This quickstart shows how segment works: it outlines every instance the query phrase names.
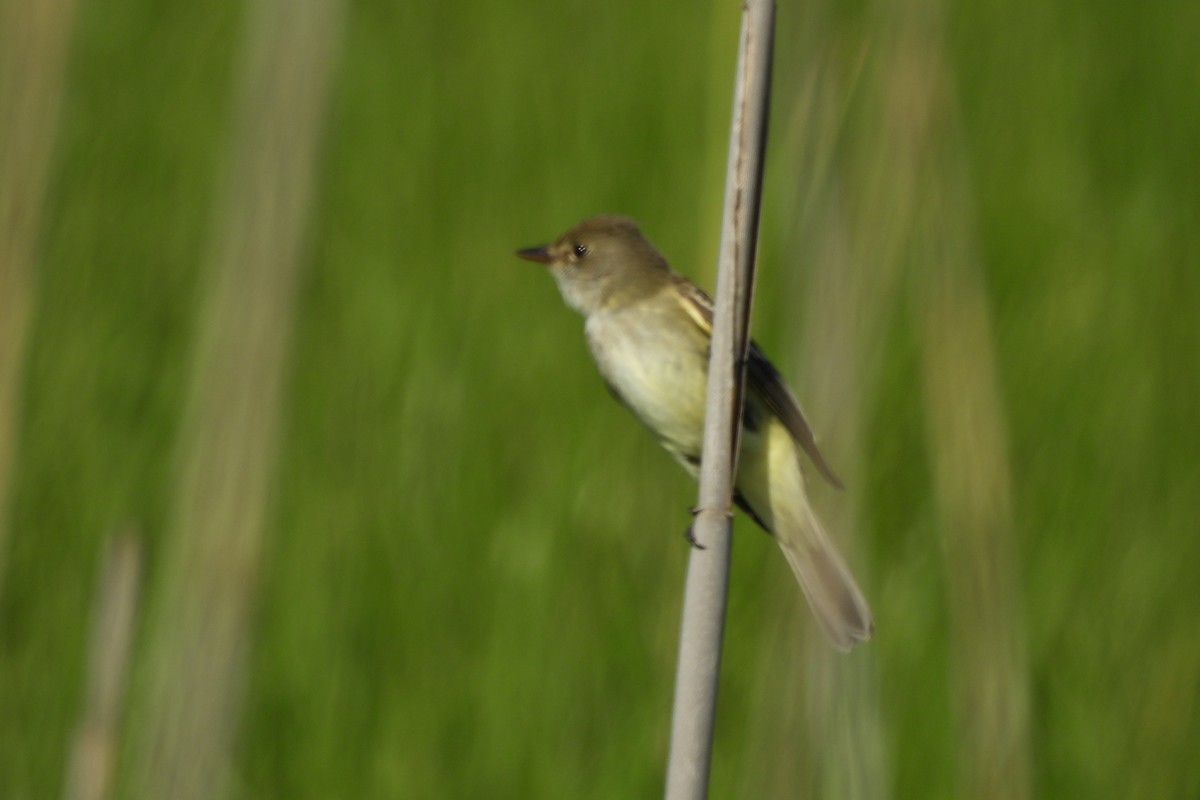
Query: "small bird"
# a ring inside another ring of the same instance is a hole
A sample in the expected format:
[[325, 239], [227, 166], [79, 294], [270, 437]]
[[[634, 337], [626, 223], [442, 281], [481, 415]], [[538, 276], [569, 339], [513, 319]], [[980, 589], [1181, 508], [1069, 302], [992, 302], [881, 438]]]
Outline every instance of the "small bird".
[[[713, 320], [713, 302], [701, 289], [674, 271], [630, 218], [607, 214], [583, 220], [550, 244], [518, 250], [517, 257], [546, 264], [566, 303], [584, 316], [587, 342], [602, 377], [612, 394], [652, 431], [664, 448], [696, 478], [699, 470], [706, 402], [708, 359]], [[870, 637], [874, 623], [867, 604], [847, 566], [809, 506], [799, 453], [803, 450], [821, 475], [840, 489], [842, 485], [817, 448], [813, 433], [779, 372], [752, 341], [749, 350], [735, 502], [778, 542], [820, 625], [834, 646], [842, 651]]]

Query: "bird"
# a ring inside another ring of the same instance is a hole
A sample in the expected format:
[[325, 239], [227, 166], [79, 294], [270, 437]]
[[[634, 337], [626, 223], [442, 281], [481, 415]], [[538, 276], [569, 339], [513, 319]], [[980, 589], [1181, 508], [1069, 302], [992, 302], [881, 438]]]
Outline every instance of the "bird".
[[[713, 322], [713, 302], [703, 290], [674, 270], [632, 219], [615, 214], [586, 218], [548, 244], [517, 250], [517, 257], [546, 265], [566, 304], [583, 315], [587, 344], [608, 391], [654, 434], [660, 443], [695, 479], [699, 473], [706, 402], [708, 361]], [[803, 453], [822, 476], [838, 489], [842, 484], [821, 453], [812, 430], [786, 382], [755, 342], [751, 342], [747, 353], [742, 428], [733, 501], [778, 543], [822, 631], [837, 650], [845, 651], [871, 637], [874, 627], [872, 613], [848, 566], [810, 506], [801, 459]]]

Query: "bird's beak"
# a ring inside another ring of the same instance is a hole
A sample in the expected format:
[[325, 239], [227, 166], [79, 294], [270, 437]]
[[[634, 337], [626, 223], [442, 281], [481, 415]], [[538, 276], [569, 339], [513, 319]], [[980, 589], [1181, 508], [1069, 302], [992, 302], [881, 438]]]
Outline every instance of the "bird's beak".
[[553, 263], [554, 259], [550, 254], [547, 246], [527, 248], [516, 251], [516, 255], [521, 258], [527, 260], [547, 264]]

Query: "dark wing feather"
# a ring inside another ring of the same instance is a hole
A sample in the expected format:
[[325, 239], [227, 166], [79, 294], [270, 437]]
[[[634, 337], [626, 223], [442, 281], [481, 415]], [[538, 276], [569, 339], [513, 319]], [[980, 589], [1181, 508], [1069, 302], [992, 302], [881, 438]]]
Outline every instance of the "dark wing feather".
[[784, 424], [794, 439], [810, 458], [822, 476], [837, 489], [844, 489], [843, 484], [825, 460], [816, 443], [814, 434], [793, 396], [779, 373], [753, 341], [748, 356], [746, 380], [751, 389], [764, 401], [767, 406]]
[[[784, 424], [793, 438], [810, 458], [822, 476], [838, 489], [843, 489], [843, 484], [825, 460], [816, 443], [814, 434], [794, 397], [780, 374], [763, 353], [756, 343], [752, 341], [747, 355], [746, 376], [747, 385]], [[685, 278], [677, 275], [676, 279], [684, 307], [699, 326], [711, 335], [713, 320], [713, 303], [707, 294]]]
[[735, 490], [733, 499], [735, 504], [744, 512], [761, 528], [769, 535], [774, 536], [774, 532], [759, 516], [740, 493]]

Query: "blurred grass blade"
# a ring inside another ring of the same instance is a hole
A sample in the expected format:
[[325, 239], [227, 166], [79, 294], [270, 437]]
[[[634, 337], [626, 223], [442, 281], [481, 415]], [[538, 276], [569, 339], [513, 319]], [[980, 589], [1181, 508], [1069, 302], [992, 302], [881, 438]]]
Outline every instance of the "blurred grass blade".
[[939, 520], [945, 543], [945, 568], [951, 623], [951, 674], [957, 685], [963, 795], [982, 800], [1019, 800], [1030, 796], [1028, 671], [1012, 541], [1010, 471], [989, 309], [979, 256], [973, 240], [975, 224], [952, 85], [941, 49], [941, 14], [934, 2], [934, 13], [906, 10], [900, 20], [893, 107], [910, 123], [900, 134], [911, 141], [921, 177], [916, 187], [915, 256], [919, 267], [913, 295], [916, 316], [920, 321], [926, 420]]
[[946, 222], [961, 214], [962, 206], [954, 202], [932, 202], [926, 208], [929, 278], [919, 296], [923, 309], [923, 349], [926, 408], [940, 522], [944, 534], [948, 599], [952, 622], [953, 672], [959, 688], [959, 723], [962, 731], [968, 796], [985, 800], [1029, 798], [1029, 715], [1026, 659], [1013, 552], [1008, 460], [987, 303], [976, 258], [953, 243], [930, 241], [948, 235]]
[[156, 595], [154, 638], [148, 643], [150, 684], [132, 767], [137, 797], [208, 798], [220, 794], [236, 732], [265, 543], [264, 536], [280, 421], [283, 385], [308, 216], [340, 25], [337, 0], [260, 0], [251, 8], [237, 125], [232, 143], [231, 166], [217, 220], [206, 278], [209, 282], [181, 441], [180, 477]]
[[[806, 405], [820, 422], [826, 451], [836, 455], [837, 468], [850, 489], [821, 512], [865, 583], [870, 586], [866, 562], [853, 554], [864, 553], [857, 534], [865, 500], [863, 451], [872, 409], [868, 401], [874, 395], [883, 348], [883, 334], [894, 303], [898, 275], [897, 240], [886, 240], [887, 230], [879, 229], [851, 237], [838, 191], [833, 192], [832, 202], [822, 205], [821, 218], [813, 228], [822, 232], [814, 246], [818, 254], [807, 290], [808, 320], [803, 374], [806, 387]], [[846, 658], [820, 647], [819, 634], [810, 627], [804, 655], [792, 679], [806, 681], [808, 736], [814, 744], [813, 769], [820, 796], [877, 800], [889, 796], [884, 726], [877, 699], [878, 690], [875, 669], [880, 647], [866, 647]], [[868, 201], [882, 199], [878, 192], [869, 193]]]
[[141, 541], [131, 530], [110, 541], [103, 554], [102, 570], [98, 581], [89, 646], [84, 709], [72, 742], [64, 794], [65, 800], [104, 800], [111, 797], [116, 766], [116, 756], [128, 677], [128, 667], [137, 623], [142, 574], [143, 556]]
[[[790, 225], [797, 250], [811, 254], [811, 273], [796, 296], [806, 300], [805, 350], [802, 369], [806, 404], [819, 423], [826, 451], [832, 453], [849, 489], [823, 512], [840, 543], [848, 554], [863, 553], [858, 529], [866, 514], [865, 448], [885, 347], [885, 336], [895, 307], [907, 232], [901, 225], [864, 224], [893, 215], [903, 220], [909, 208], [896, 194], [904, 177], [895, 173], [909, 155], [900, 151], [886, 116], [863, 131], [839, 161], [835, 159], [852, 96], [862, 90], [874, 113], [885, 106], [886, 75], [881, 63], [887, 47], [872, 60], [861, 50], [839, 55], [831, 30], [815, 44], [820, 55], [807, 69], [826, 84], [810, 89], [806, 113], [798, 113], [794, 124], [803, 132], [798, 141], [815, 144], [795, 182], [800, 225]], [[876, 799], [890, 796], [887, 734], [879, 705], [876, 667], [883, 642], [901, 630], [893, 621], [880, 623], [884, 639], [844, 660], [820, 648], [812, 631], [794, 679], [805, 681], [807, 736], [812, 745], [812, 784], [819, 796]], [[851, 563], [869, 586], [867, 564], [852, 555]], [[815, 496], [832, 494], [817, 484]]]
[[8, 544], [9, 511], [8, 507], [20, 416], [21, 380], [29, 325], [35, 302], [34, 266], [39, 258], [38, 242], [62, 93], [63, 76], [76, 10], [75, 0], [27, 2], [20, 0], [0, 0], [0, 588], [3, 584]]

